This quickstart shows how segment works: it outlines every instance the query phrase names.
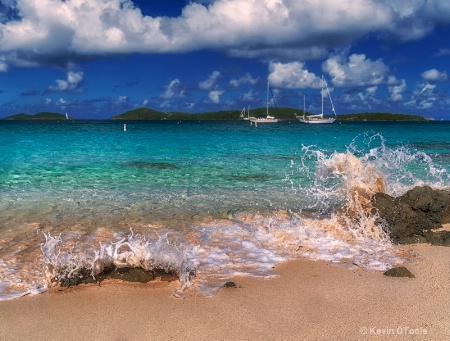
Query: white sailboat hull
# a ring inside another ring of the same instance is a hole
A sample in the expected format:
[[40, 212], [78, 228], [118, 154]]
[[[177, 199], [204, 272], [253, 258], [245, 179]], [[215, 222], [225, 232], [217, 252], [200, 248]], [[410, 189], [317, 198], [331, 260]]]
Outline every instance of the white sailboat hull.
[[324, 117], [324, 98], [323, 94], [324, 86], [323, 88], [324, 81], [325, 83], [326, 89], [329, 97], [334, 115], [336, 116], [336, 114], [329, 90], [327, 85], [322, 76], [322, 89], [321, 93], [322, 105], [322, 110], [321, 114], [316, 115], [312, 115], [306, 116], [305, 113], [305, 107], [303, 111], [303, 116], [296, 116], [296, 117], [300, 122], [308, 124], [330, 124], [336, 121], [336, 117], [331, 117], [327, 118]]
[[269, 81], [267, 84], [267, 100], [266, 117], [249, 117], [250, 123], [255, 123], [255, 125], [258, 123], [276, 123], [280, 120], [274, 117], [269, 115]]
[[279, 121], [277, 120], [255, 120], [250, 122], [257, 123], [276, 123]]
[[303, 123], [312, 124], [329, 124], [334, 122], [335, 120], [335, 118], [330, 118], [310, 119], [301, 117], [300, 119], [298, 116], [299, 121]]
[[254, 123], [275, 123], [279, 121], [278, 119], [272, 118], [250, 118], [250, 121]]

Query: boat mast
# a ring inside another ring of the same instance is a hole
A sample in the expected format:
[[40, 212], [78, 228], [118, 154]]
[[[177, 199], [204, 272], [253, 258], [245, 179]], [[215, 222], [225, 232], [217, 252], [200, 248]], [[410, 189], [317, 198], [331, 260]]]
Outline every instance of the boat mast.
[[304, 98], [303, 113], [303, 118], [305, 118], [305, 96], [304, 94]]
[[321, 114], [323, 118], [323, 105], [324, 107], [323, 98], [323, 85], [324, 79], [322, 74], [322, 84], [321, 82], [322, 88], [321, 93], [322, 105], [322, 109]]
[[266, 113], [268, 117], [269, 115], [269, 82], [268, 80], [267, 87], [267, 104]]
[[331, 105], [333, 113], [334, 113], [335, 117], [337, 117], [337, 116], [332, 100], [330, 92], [328, 88], [327, 82], [325, 80], [325, 85], [327, 90], [328, 96], [330, 100]]

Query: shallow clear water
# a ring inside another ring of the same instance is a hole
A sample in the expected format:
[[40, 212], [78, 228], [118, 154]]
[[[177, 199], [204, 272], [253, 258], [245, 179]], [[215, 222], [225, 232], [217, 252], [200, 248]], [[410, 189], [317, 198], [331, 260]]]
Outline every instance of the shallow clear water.
[[[397, 260], [388, 240], [381, 236], [354, 236], [355, 240], [346, 244], [329, 230], [337, 208], [348, 201], [348, 187], [370, 184], [373, 177], [383, 177], [388, 194], [398, 195], [417, 185], [447, 188], [449, 184], [450, 154], [450, 124], [446, 122], [339, 122], [329, 125], [305, 125], [298, 122], [285, 122], [252, 126], [247, 122], [183, 121], [127, 122], [127, 131], [123, 130], [123, 121], [93, 121], [27, 122], [0, 121], [0, 281], [0, 295], [5, 298], [45, 290], [53, 278], [64, 275], [68, 265], [88, 268], [116, 261], [125, 247], [128, 261], [134, 257], [144, 259], [148, 268], [159, 267], [178, 272], [181, 283], [212, 289], [210, 282], [222, 282], [234, 274], [270, 276], [273, 265], [298, 255], [335, 261], [361, 257], [364, 248], [383, 249], [382, 256], [361, 258], [359, 262], [368, 268], [383, 268]], [[359, 166], [350, 169], [348, 155], [355, 155]], [[102, 257], [95, 254], [101, 251], [100, 244], [105, 249]], [[217, 266], [224, 270], [217, 276]], [[121, 252], [111, 253], [115, 247]]]

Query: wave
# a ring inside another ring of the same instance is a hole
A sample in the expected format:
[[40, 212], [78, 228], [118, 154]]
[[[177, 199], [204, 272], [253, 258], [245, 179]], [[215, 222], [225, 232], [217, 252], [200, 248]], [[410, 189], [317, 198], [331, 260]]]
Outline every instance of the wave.
[[[255, 212], [237, 210], [222, 219], [210, 217], [181, 226], [167, 220], [165, 224], [140, 224], [127, 231], [117, 230], [112, 227], [85, 229], [79, 225], [57, 234], [34, 227], [35, 234], [31, 237], [27, 229], [18, 237], [3, 240], [0, 247], [29, 245], [1, 260], [0, 299], [9, 299], [23, 295], [40, 293], [70, 278], [90, 277], [95, 280], [108, 268], [140, 268], [151, 271], [158, 270], [177, 275], [178, 281], [174, 289], [174, 296], [182, 297], [185, 290], [196, 290], [205, 295], [214, 295], [230, 278], [241, 275], [268, 278], [278, 275], [274, 268], [282, 262], [301, 257], [338, 263], [348, 267], [357, 267], [370, 271], [382, 271], [405, 261], [403, 252], [390, 241], [382, 222], [371, 208], [370, 197], [378, 191], [398, 196], [415, 186], [427, 185], [438, 188], [449, 187], [449, 176], [444, 167], [438, 166], [428, 154], [404, 146], [389, 148], [380, 134], [361, 134], [342, 152], [328, 152], [319, 150], [314, 146], [303, 146], [301, 155], [290, 162], [290, 170], [285, 179], [296, 194], [305, 197], [304, 206], [297, 211], [283, 210]], [[11, 260], [19, 256], [20, 262], [16, 266]]]

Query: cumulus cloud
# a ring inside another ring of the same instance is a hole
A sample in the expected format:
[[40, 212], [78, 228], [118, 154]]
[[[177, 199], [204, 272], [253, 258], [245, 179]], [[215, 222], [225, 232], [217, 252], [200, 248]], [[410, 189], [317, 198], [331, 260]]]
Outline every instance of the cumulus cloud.
[[61, 80], [61, 79], [56, 80], [56, 86], [49, 86], [49, 91], [53, 92], [62, 91], [80, 91], [82, 90], [81, 85], [83, 80], [84, 74], [82, 71], [77, 72], [73, 71], [69, 71], [67, 74], [67, 78], [65, 80]]
[[252, 91], [254, 90], [249, 90], [249, 91], [243, 94], [241, 98], [242, 101], [247, 102], [253, 102], [257, 100], [258, 98], [258, 94], [254, 92]]
[[269, 72], [268, 80], [273, 86], [287, 88], [291, 89], [304, 88], [321, 88], [321, 79], [315, 75], [304, 68], [304, 63], [298, 62], [286, 63], [274, 62], [269, 63]]
[[252, 84], [250, 85], [256, 84], [257, 80], [258, 80], [257, 78], [253, 78], [250, 73], [247, 72], [244, 76], [238, 79], [234, 79], [230, 80], [230, 85], [234, 87], [239, 87], [240, 85], [247, 84]]
[[166, 90], [165, 91], [161, 96], [162, 98], [171, 99], [169, 98], [180, 97], [184, 97], [184, 90], [181, 89], [181, 83], [179, 79], [174, 79], [166, 86]]
[[218, 71], [213, 71], [208, 77], [208, 79], [199, 83], [198, 85], [200, 89], [205, 90], [209, 90], [213, 88], [217, 83], [219, 78], [220, 78], [220, 72]]
[[399, 102], [403, 101], [404, 97], [403, 96], [407, 88], [406, 82], [403, 78], [400, 82], [394, 76], [390, 76], [387, 81], [389, 94], [389, 99], [393, 102]]
[[425, 93], [429, 93], [433, 92], [437, 85], [428, 83], [423, 83], [419, 92], [420, 96], [421, 95]]
[[365, 54], [353, 54], [348, 57], [348, 59], [341, 55], [332, 57], [325, 61], [322, 66], [322, 69], [332, 77], [332, 82], [335, 86], [342, 87], [355, 87], [380, 85], [387, 78], [389, 71], [389, 67], [380, 59], [374, 61], [366, 58]]
[[221, 90], [211, 90], [209, 93], [209, 100], [213, 103], [218, 104], [216, 103], [220, 103], [220, 96], [225, 92]]
[[447, 72], [441, 72], [436, 69], [431, 69], [422, 73], [421, 76], [425, 81], [434, 83], [435, 82], [443, 82], [448, 80], [448, 77]]
[[240, 0], [192, 1], [185, 5], [179, 17], [152, 17], [144, 15], [132, 0], [2, 0], [2, 14], [0, 18], [0, 57], [5, 59], [0, 65], [0, 70], [5, 69], [5, 65], [28, 66], [47, 64], [63, 65], [68, 60], [75, 60], [80, 57], [120, 53], [135, 53], [187, 52], [205, 48], [212, 48], [259, 57], [263, 54], [269, 56], [280, 51], [290, 54], [294, 51], [302, 51], [302, 55], [312, 57], [329, 49], [344, 45], [368, 34], [381, 32], [401, 40], [419, 39], [425, 36], [438, 24], [450, 22], [450, 3], [446, 0], [420, 0], [402, 1], [380, 0], [324, 0], [320, 1]]

